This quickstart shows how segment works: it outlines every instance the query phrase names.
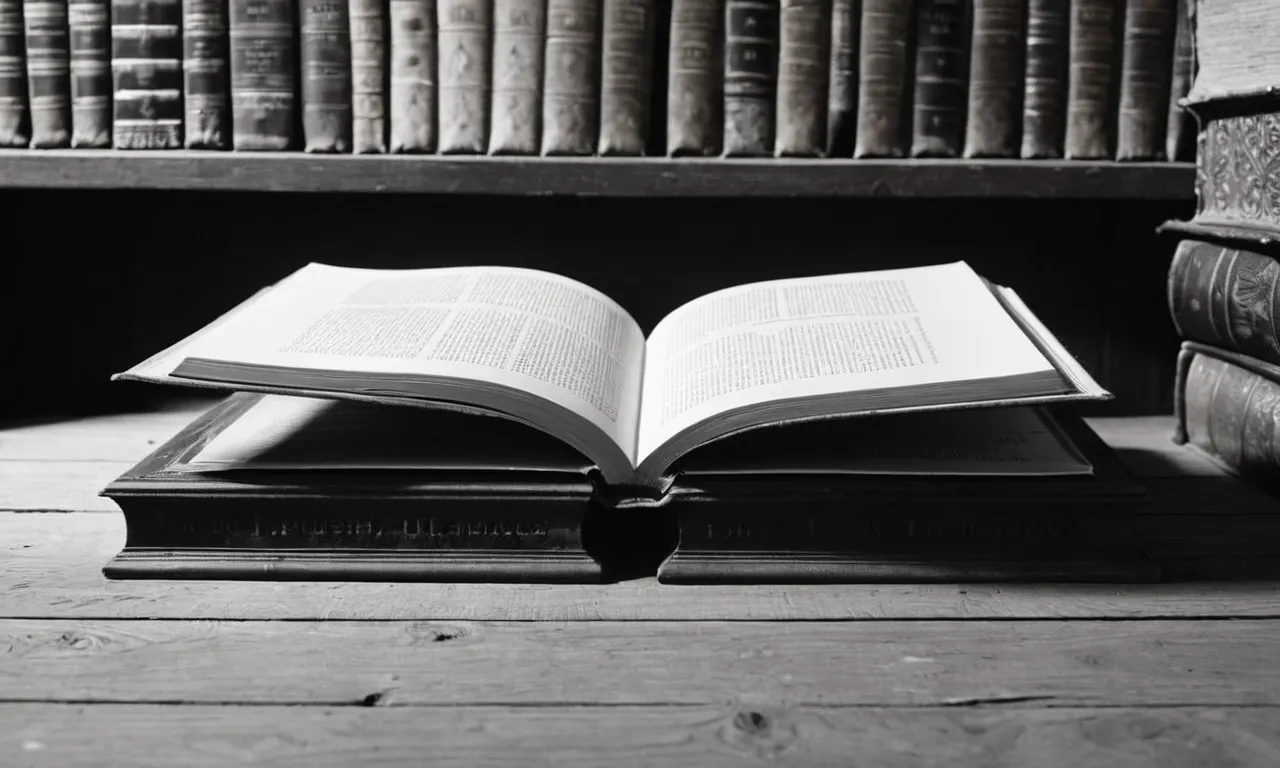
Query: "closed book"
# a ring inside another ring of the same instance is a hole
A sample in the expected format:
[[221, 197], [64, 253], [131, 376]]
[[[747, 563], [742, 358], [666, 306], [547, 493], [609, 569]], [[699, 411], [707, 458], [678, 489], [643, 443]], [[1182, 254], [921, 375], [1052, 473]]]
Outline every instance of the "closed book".
[[1018, 155], [1022, 110], [1024, 55], [1026, 44], [1026, 0], [976, 0], [974, 7], [973, 34], [970, 60], [968, 114], [966, 125], [964, 156], [969, 157], [1014, 157]]
[[909, 135], [908, 113], [909, 107], [908, 73], [911, 14], [911, 3], [894, 0], [863, 0], [860, 29], [855, 157], [901, 157], [906, 154]]
[[913, 133], [911, 153], [913, 157], [956, 157], [961, 154], [965, 123], [968, 76], [968, 44], [966, 3], [959, 0], [921, 0], [917, 12], [916, 54], [913, 108]]
[[778, 0], [726, 0], [724, 75], [724, 118], [723, 153], [727, 156], [766, 156], [772, 154], [776, 132], [776, 98], [780, 8]]
[[1167, 122], [1169, 118], [1169, 103], [1177, 9], [1177, 0], [1128, 0], [1125, 13], [1124, 30], [1124, 53], [1121, 74], [1117, 136], [1117, 160], [1143, 160], [1164, 159]]
[[669, 156], [710, 156], [720, 153], [723, 126], [725, 17], [724, 0], [673, 0], [668, 57], [666, 151]]

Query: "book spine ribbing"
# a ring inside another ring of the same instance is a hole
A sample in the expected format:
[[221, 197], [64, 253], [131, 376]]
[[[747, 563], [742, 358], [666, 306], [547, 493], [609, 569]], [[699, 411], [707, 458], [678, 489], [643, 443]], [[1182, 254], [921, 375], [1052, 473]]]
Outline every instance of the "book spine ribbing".
[[917, 13], [916, 57], [911, 151], [912, 157], [956, 157], [960, 154], [965, 122], [967, 71], [965, 16], [966, 1], [962, 0], [921, 0]]
[[1165, 152], [1167, 159], [1176, 161], [1195, 160], [1195, 121], [1191, 114], [1180, 105], [1179, 101], [1188, 94], [1194, 74], [1194, 61], [1191, 26], [1189, 16], [1189, 4], [1193, 0], [1177, 0], [1177, 11], [1168, 113], [1165, 140]]
[[1072, 0], [1069, 39], [1069, 69], [1067, 114], [1064, 154], [1067, 159], [1110, 159], [1114, 117], [1111, 98], [1114, 85], [1115, 39], [1118, 0]]
[[546, 0], [494, 0], [493, 86], [490, 112], [492, 117], [487, 151], [492, 154], [536, 155], [540, 149], [544, 42], [546, 23]]
[[828, 72], [827, 121], [825, 155], [832, 157], [848, 157], [852, 155], [856, 130], [858, 83], [857, 63], [861, 9], [860, 0], [833, 0], [831, 15], [831, 28], [830, 57]]
[[181, 0], [112, 0], [113, 146], [118, 149], [174, 149], [183, 146]]
[[1018, 155], [1026, 35], [1023, 0], [975, 0], [968, 108], [964, 157], [1013, 157]]
[[487, 0], [438, 0], [438, 40], [439, 152], [447, 154], [481, 154], [486, 151], [489, 128], [489, 108], [491, 77], [490, 41], [492, 30], [492, 4]]
[[25, 38], [22, 0], [0, 0], [0, 147], [15, 148], [27, 147], [29, 141], [29, 124], [26, 71]]
[[666, 151], [669, 156], [711, 156], [719, 153], [721, 147], [724, 73], [723, 52], [725, 11], [723, 0], [674, 0], [669, 44], [667, 102]]
[[652, 98], [653, 46], [657, 8], [654, 0], [605, 0], [603, 5], [600, 127], [597, 151], [599, 155], [625, 155], [636, 156], [645, 154], [648, 142]]
[[425, 153], [434, 151], [436, 144], [436, 73], [437, 61], [436, 38], [436, 0], [390, 0], [389, 11], [390, 18], [391, 70], [390, 75], [391, 151], [398, 153]]
[[779, 5], [777, 0], [726, 0], [723, 154], [727, 156], [765, 156], [773, 153], [776, 117], [777, 56], [779, 37]]
[[388, 49], [387, 10], [383, 0], [350, 0], [348, 9], [351, 57], [352, 152], [364, 154], [386, 153], [387, 148], [387, 66], [385, 62]]
[[[1246, 478], [1273, 488], [1280, 482], [1280, 384], [1268, 377], [1206, 354], [1194, 353], [1186, 370], [1185, 378], [1176, 396], [1186, 442], [1218, 458]], [[1193, 354], [1184, 349], [1183, 355]]]
[[293, 147], [297, 120], [295, 82], [297, 74], [297, 50], [293, 32], [294, 0], [230, 0], [230, 33], [233, 145], [236, 150], [285, 150]]
[[300, 32], [304, 151], [315, 153], [345, 153], [351, 150], [352, 118], [352, 91], [350, 26], [347, 0], [300, 0]]
[[69, 61], [68, 7], [66, 0], [25, 0], [23, 8], [30, 122], [31, 126], [30, 146], [34, 148], [69, 147], [71, 132]]
[[901, 0], [863, 0], [860, 30], [858, 106], [855, 157], [900, 157], [904, 156], [904, 114], [906, 109], [908, 48], [912, 4]]
[[1165, 132], [1169, 112], [1168, 108], [1176, 17], [1176, 0], [1127, 0], [1124, 27], [1123, 61], [1121, 71], [1116, 156], [1118, 160], [1142, 160], [1163, 159]]
[[69, 30], [70, 82], [72, 121], [71, 146], [77, 148], [103, 148], [111, 146], [112, 114], [111, 38], [110, 7], [109, 0], [68, 0]]
[[1030, 0], [1028, 12], [1025, 73], [1022, 118], [1021, 158], [1032, 159], [1062, 157], [1068, 84], [1069, 20], [1069, 5], [1061, 0]]
[[1280, 264], [1271, 256], [1205, 242], [1184, 240], [1177, 247], [1168, 275], [1168, 301], [1171, 318], [1180, 337], [1235, 351], [1280, 365], [1280, 340], [1276, 337], [1280, 324]]
[[183, 16], [182, 33], [183, 37], [184, 141], [187, 148], [221, 150], [230, 147], [231, 131], [228, 19], [228, 6], [221, 0], [182, 0]]
[[779, 157], [793, 156], [806, 157], [822, 156], [825, 152], [826, 100], [828, 90], [830, 35], [827, 0], [782, 0], [780, 14], [775, 143], [774, 154]]
[[599, 104], [598, 91], [601, 39], [601, 0], [548, 0], [546, 40], [544, 58], [544, 75], [541, 155], [590, 155], [596, 150], [599, 128]]

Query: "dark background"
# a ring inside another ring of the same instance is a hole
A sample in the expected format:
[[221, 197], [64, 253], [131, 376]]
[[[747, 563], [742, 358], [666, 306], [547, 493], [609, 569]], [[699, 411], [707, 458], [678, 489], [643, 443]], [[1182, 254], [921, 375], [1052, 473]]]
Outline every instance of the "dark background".
[[202, 326], [252, 292], [310, 261], [365, 267], [423, 267], [468, 264], [518, 265], [555, 271], [591, 283], [623, 304], [648, 331], [671, 308], [710, 290], [753, 280], [967, 260], [981, 275], [1013, 288], [1117, 399], [1086, 413], [1141, 414], [1170, 412], [1176, 342], [1165, 303], [1165, 275], [1175, 243], [1153, 231], [1163, 220], [1191, 216], [1192, 202], [959, 199], [748, 199], [592, 198], [213, 192], [10, 190], [0, 192], [7, 241], [1, 247], [5, 280], [0, 311], [1, 414], [23, 418], [148, 408], [171, 394], [161, 387], [109, 382], [108, 378]]

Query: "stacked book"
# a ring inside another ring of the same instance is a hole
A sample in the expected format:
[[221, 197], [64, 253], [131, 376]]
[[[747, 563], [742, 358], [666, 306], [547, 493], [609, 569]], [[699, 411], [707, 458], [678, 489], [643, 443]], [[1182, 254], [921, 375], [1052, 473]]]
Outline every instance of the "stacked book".
[[1185, 94], [1193, 68], [1186, 0], [675, 0], [274, 0], [0, 0], [0, 147], [60, 148], [292, 150], [335, 153], [438, 153], [445, 154], [1049, 158], [1139, 160], [1187, 159], [1191, 153], [1186, 119], [1172, 104]]
[[1197, 144], [1197, 212], [1190, 221], [1168, 222], [1163, 229], [1181, 236], [1169, 271], [1168, 298], [1174, 325], [1185, 340], [1179, 359], [1179, 374], [1175, 401], [1179, 417], [1179, 439], [1212, 454], [1232, 469], [1268, 485], [1280, 479], [1280, 268], [1280, 98], [1280, 51], [1272, 44], [1280, 34], [1280, 7], [1271, 0], [1199, 0], [1195, 38], [1201, 66], [1186, 102], [1202, 123]]

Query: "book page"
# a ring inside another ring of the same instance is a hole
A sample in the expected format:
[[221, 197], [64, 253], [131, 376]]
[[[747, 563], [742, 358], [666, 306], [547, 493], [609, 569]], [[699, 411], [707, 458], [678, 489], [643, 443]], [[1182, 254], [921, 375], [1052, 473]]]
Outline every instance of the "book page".
[[370, 270], [311, 264], [277, 284], [266, 294], [183, 348], [186, 357], [242, 364], [405, 377], [450, 377], [511, 387], [551, 401], [588, 418], [632, 456], [635, 446], [644, 351], [643, 333], [628, 313], [607, 296], [577, 281], [546, 272], [506, 267], [472, 267], [413, 270]]
[[1027, 374], [1054, 369], [991, 294], [983, 280], [962, 262], [947, 265], [763, 282], [723, 290], [695, 299], [664, 318], [649, 336], [638, 457], [640, 461], [678, 431], [726, 410], [775, 401], [809, 396]]

